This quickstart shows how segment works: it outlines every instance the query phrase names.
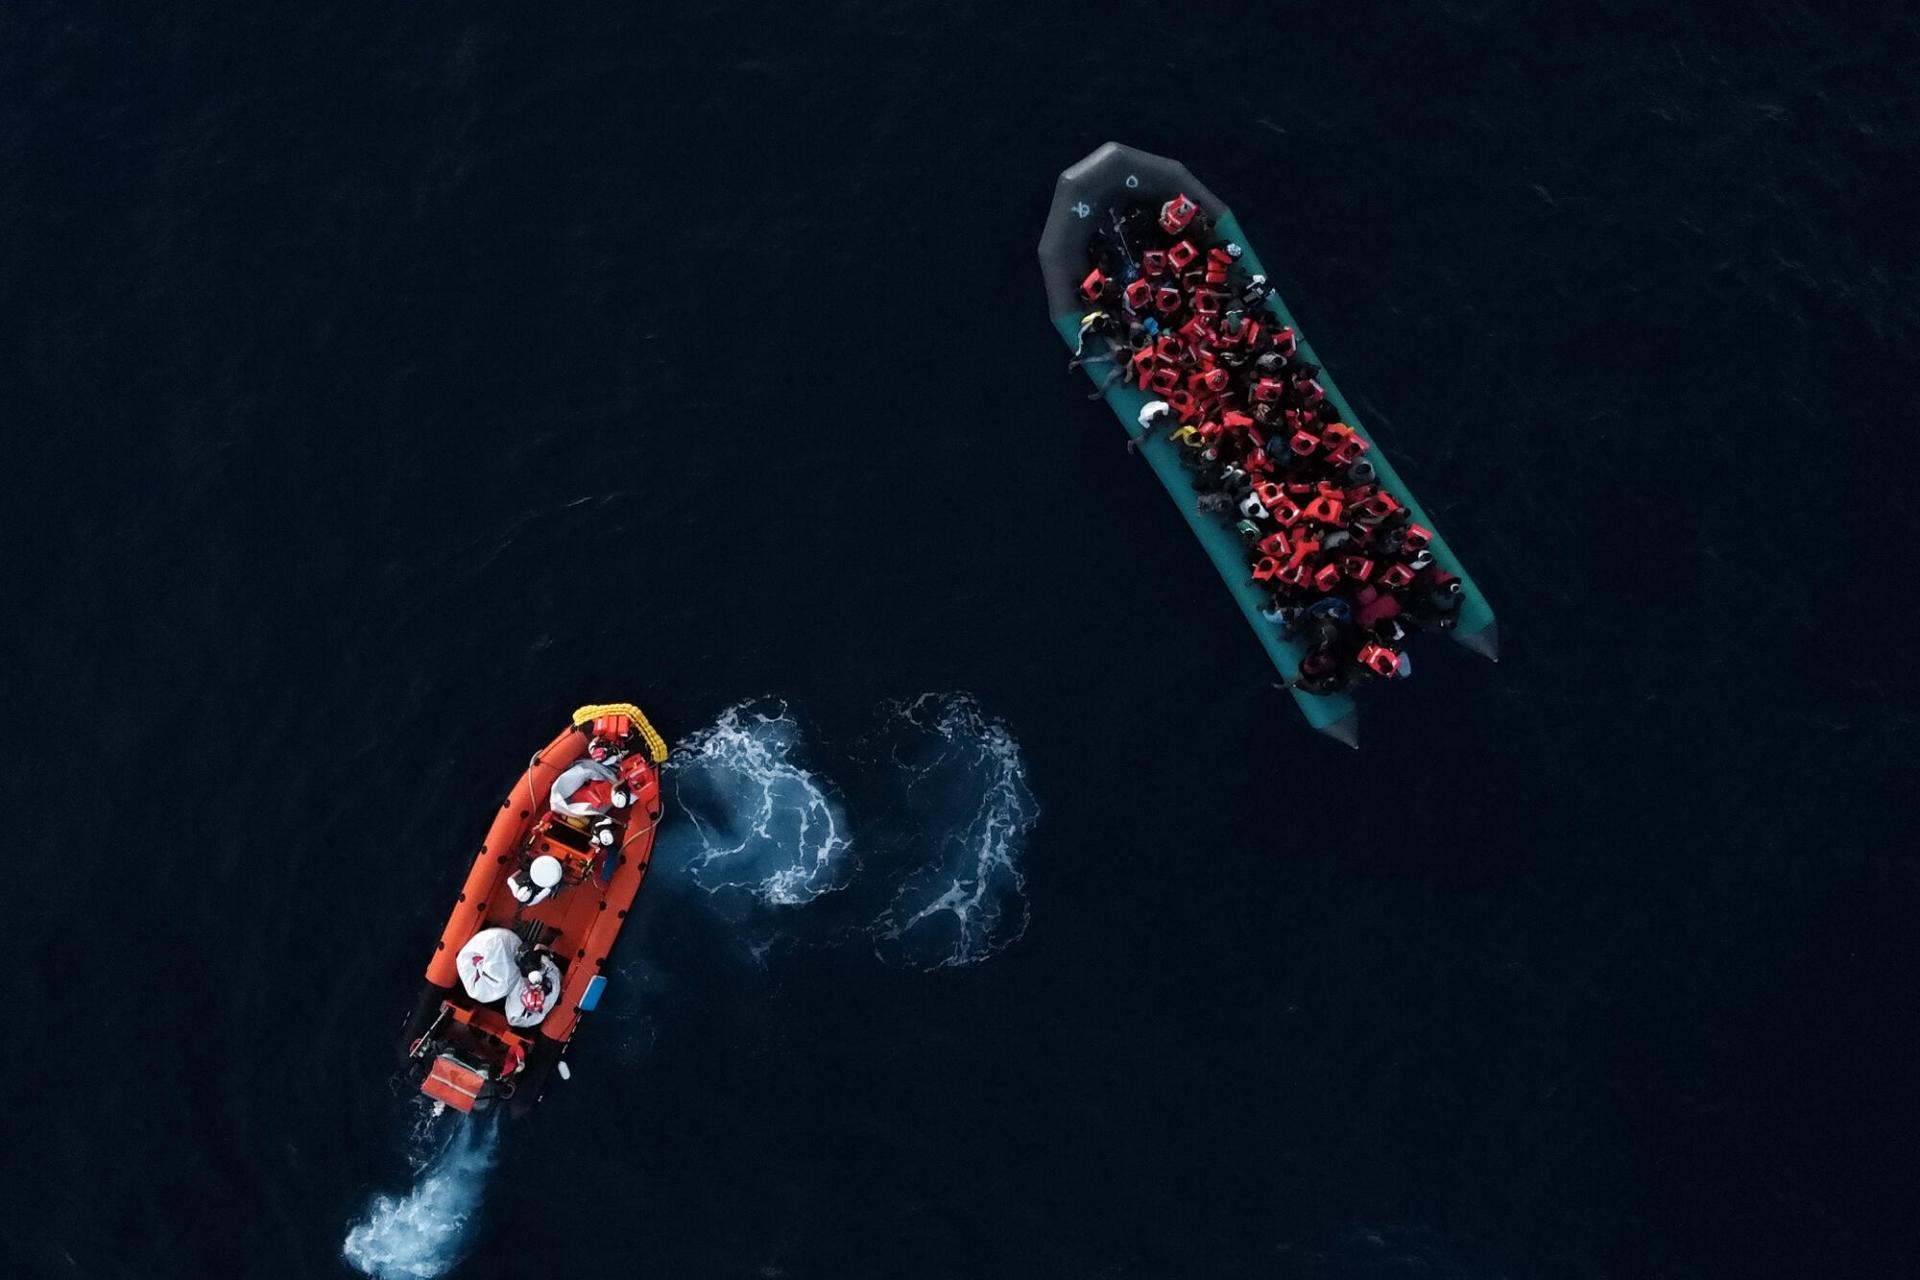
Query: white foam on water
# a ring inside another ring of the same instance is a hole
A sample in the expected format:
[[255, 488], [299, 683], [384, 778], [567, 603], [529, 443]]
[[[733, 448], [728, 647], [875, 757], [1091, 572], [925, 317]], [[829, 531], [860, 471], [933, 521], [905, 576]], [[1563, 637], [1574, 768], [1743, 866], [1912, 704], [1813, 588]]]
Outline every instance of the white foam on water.
[[375, 1280], [431, 1280], [444, 1275], [460, 1261], [476, 1221], [498, 1145], [498, 1124], [492, 1120], [473, 1121], [459, 1120], [445, 1149], [418, 1171], [412, 1190], [400, 1198], [376, 1194], [362, 1218], [349, 1229], [342, 1247], [343, 1260]]
[[1000, 951], [1024, 934], [1029, 918], [1022, 861], [1027, 839], [1040, 813], [1029, 787], [1025, 760], [1006, 723], [986, 716], [969, 694], [929, 694], [891, 708], [891, 758], [907, 773], [910, 808], [922, 808], [918, 844], [928, 859], [907, 877], [869, 931], [880, 958], [912, 968], [929, 969], [971, 964]]
[[684, 867], [694, 883], [712, 895], [728, 890], [746, 892], [766, 906], [797, 907], [845, 885], [855, 869], [849, 820], [832, 784], [799, 764], [794, 756], [802, 741], [798, 723], [783, 703], [742, 702], [725, 710], [714, 724], [697, 732], [677, 747], [665, 770], [671, 792], [688, 821], [663, 828], [662, 851], [666, 865]]
[[[1027, 764], [1007, 724], [986, 715], [970, 694], [932, 694], [881, 706], [882, 721], [841, 763], [856, 764], [863, 854], [857, 861], [847, 803], [834, 783], [802, 764], [803, 729], [786, 703], [767, 699], [736, 704], [678, 746], [666, 769], [669, 799], [681, 812], [663, 827], [654, 868], [690, 881], [720, 904], [776, 909], [740, 921], [749, 950], [761, 963], [781, 941], [826, 944], [860, 937], [886, 962], [920, 970], [969, 965], [1001, 950], [1024, 934], [1029, 918], [1022, 861], [1039, 809], [1027, 784]], [[797, 910], [835, 892], [833, 909]]]

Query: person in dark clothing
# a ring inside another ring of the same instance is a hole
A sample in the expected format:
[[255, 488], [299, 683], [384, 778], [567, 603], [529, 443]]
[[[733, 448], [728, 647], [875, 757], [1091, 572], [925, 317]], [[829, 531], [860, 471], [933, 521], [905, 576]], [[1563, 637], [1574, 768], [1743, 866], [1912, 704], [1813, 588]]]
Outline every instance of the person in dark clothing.
[[1298, 673], [1292, 682], [1293, 686], [1311, 694], [1324, 696], [1342, 691], [1348, 685], [1348, 677], [1330, 653], [1310, 653], [1302, 660]]
[[1445, 575], [1442, 580], [1417, 593], [1407, 612], [1415, 626], [1443, 631], [1452, 629], [1457, 622], [1459, 610], [1464, 599], [1464, 591], [1459, 579]]
[[1087, 396], [1087, 400], [1097, 400], [1103, 397], [1109, 389], [1126, 376], [1127, 368], [1116, 361], [1106, 375]]

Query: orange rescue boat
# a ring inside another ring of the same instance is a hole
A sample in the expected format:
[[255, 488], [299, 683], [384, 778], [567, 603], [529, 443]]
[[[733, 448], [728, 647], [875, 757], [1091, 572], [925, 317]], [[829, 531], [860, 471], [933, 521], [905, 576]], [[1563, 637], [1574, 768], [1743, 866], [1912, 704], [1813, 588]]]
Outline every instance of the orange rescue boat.
[[581, 707], [564, 730], [535, 756], [500, 808], [476, 857], [427, 968], [423, 988], [401, 1039], [404, 1058], [426, 1095], [466, 1113], [505, 1101], [520, 1114], [537, 1101], [584, 1014], [595, 1009], [605, 988], [608, 957], [648, 868], [662, 806], [659, 767], [667, 758], [666, 744], [637, 707], [623, 703]]

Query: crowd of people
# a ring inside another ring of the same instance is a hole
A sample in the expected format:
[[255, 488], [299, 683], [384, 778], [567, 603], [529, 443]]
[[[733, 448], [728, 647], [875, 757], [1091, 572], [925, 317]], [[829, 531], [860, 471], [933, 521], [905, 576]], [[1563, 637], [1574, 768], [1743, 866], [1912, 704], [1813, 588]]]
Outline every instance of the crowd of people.
[[1154, 396], [1139, 413], [1140, 434], [1128, 447], [1159, 435], [1169, 442], [1192, 473], [1199, 508], [1232, 524], [1246, 544], [1251, 583], [1268, 597], [1267, 616], [1306, 649], [1293, 684], [1308, 692], [1329, 695], [1362, 680], [1403, 677], [1412, 671], [1404, 643], [1415, 630], [1452, 628], [1462, 599], [1462, 583], [1435, 563], [1431, 532], [1414, 522], [1404, 502], [1381, 486], [1364, 439], [1341, 420], [1288, 326], [1268, 304], [1272, 286], [1240, 265], [1243, 249], [1219, 236], [1204, 211], [1184, 193], [1158, 207], [1143, 203], [1116, 213], [1090, 240], [1091, 269], [1078, 286], [1086, 311], [1071, 367], [1107, 365], [1093, 399], [1124, 378]]

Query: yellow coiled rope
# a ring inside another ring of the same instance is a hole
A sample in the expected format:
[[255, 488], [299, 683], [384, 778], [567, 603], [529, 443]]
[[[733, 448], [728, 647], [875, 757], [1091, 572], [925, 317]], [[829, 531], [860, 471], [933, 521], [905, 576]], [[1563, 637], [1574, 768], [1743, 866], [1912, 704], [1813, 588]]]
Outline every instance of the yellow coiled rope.
[[581, 727], [602, 716], [624, 715], [632, 720], [640, 732], [647, 746], [650, 759], [657, 764], [664, 763], [668, 757], [668, 748], [666, 742], [654, 728], [640, 709], [631, 703], [614, 703], [583, 706], [574, 711], [572, 721], [575, 727]]

